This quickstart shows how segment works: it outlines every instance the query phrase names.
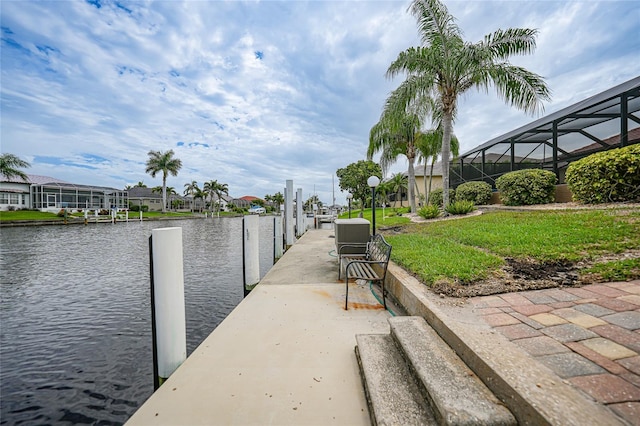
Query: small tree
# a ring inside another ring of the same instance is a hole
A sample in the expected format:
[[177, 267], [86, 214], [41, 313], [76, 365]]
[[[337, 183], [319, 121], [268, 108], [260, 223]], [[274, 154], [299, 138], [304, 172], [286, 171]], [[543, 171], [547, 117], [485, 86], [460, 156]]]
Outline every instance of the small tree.
[[366, 203], [366, 199], [370, 197], [371, 190], [367, 183], [367, 179], [371, 176], [376, 176], [381, 179], [382, 175], [382, 170], [378, 164], [370, 160], [361, 160], [355, 163], [352, 163], [345, 167], [337, 170], [336, 174], [339, 180], [339, 186], [341, 190], [350, 192], [354, 198], [361, 201], [363, 207]]

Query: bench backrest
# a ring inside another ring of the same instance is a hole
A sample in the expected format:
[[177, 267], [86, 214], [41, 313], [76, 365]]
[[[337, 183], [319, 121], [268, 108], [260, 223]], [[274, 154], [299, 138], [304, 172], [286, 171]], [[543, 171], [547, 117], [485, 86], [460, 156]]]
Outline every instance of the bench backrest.
[[388, 262], [389, 260], [392, 246], [388, 244], [382, 235], [378, 234], [372, 236], [368, 244], [367, 249], [367, 253], [369, 260], [372, 260], [384, 262]]

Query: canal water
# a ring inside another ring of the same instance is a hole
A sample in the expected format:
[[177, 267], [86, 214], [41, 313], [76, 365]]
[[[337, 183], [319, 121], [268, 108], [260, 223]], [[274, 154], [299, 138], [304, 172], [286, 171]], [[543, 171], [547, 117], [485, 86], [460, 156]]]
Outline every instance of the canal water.
[[[187, 339], [187, 354], [191, 353], [231, 311], [243, 298], [242, 249], [242, 222], [240, 217], [65, 226], [42, 226], [0, 229], [0, 425], [87, 424], [123, 424], [153, 392], [148, 238], [153, 228], [182, 226]], [[261, 217], [260, 222], [260, 267], [262, 278], [273, 264], [273, 217]]]

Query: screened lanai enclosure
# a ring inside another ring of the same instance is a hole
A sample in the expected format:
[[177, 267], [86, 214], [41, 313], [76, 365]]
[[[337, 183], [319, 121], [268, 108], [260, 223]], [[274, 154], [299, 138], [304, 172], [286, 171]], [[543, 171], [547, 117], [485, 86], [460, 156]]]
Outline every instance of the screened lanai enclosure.
[[510, 171], [532, 168], [540, 168], [554, 172], [560, 184], [564, 183], [565, 172], [569, 163], [599, 151], [622, 147], [640, 142], [640, 76], [631, 80], [491, 140], [461, 155], [451, 163], [450, 172], [451, 186], [455, 188], [460, 184], [467, 181], [484, 181], [495, 187], [495, 179]]
[[128, 208], [128, 196], [127, 191], [104, 187], [80, 185], [58, 182], [53, 182], [44, 184], [32, 184], [30, 188], [31, 207], [43, 210], [65, 209], [90, 210], [106, 210], [117, 209], [119, 210]]

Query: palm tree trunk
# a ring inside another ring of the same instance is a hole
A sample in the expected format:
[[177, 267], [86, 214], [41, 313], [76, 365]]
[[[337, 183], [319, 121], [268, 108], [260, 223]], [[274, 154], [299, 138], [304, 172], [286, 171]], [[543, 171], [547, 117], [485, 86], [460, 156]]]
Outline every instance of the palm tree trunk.
[[166, 203], [167, 198], [166, 193], [166, 173], [163, 173], [163, 179], [162, 198], [163, 202], [162, 209], [162, 213], [166, 213], [166, 207], [167, 201]]
[[416, 213], [415, 188], [415, 173], [414, 166], [415, 156], [411, 156], [410, 158], [408, 157], [409, 162], [408, 171], [408, 192], [410, 208], [410, 213]]
[[452, 112], [444, 111], [442, 118], [443, 135], [442, 146], [442, 171], [443, 193], [443, 208], [446, 209], [449, 204], [449, 169], [450, 149], [452, 130]]
[[429, 181], [428, 194], [427, 199], [429, 199], [431, 190], [432, 188], [432, 184], [433, 174], [434, 164], [436, 160], [436, 159], [435, 155], [434, 157], [431, 164], [430, 171]]
[[425, 206], [429, 204], [429, 192], [427, 192], [428, 188], [427, 187], [427, 178], [426, 174], [427, 166], [427, 158], [424, 158], [423, 173], [424, 194], [425, 196]]

